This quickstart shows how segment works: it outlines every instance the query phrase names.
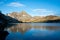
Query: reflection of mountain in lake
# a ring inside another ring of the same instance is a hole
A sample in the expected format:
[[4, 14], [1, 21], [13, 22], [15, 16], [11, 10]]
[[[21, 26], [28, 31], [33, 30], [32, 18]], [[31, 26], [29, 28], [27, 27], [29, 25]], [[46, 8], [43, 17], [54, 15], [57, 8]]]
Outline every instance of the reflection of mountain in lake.
[[10, 30], [13, 32], [19, 32], [23, 33], [30, 29], [31, 29], [31, 25], [29, 24], [22, 23], [24, 24], [20, 23], [21, 24], [18, 24], [7, 29]]
[[27, 31], [32, 29], [45, 30], [59, 30], [60, 29], [59, 25], [58, 27], [56, 26], [45, 26], [41, 25], [43, 26], [39, 25], [35, 25], [34, 23], [22, 23], [18, 24], [15, 26], [13, 26], [7, 29], [10, 31], [15, 32], [19, 32], [23, 33]]

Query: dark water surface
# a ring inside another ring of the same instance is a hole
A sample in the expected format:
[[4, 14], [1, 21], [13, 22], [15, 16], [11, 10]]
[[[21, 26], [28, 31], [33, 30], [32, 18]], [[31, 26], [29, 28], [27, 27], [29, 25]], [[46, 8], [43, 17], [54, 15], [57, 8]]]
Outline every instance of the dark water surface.
[[4, 30], [6, 30], [10, 33], [6, 38], [6, 40], [60, 40], [60, 23], [15, 23], [17, 24], [6, 29]]

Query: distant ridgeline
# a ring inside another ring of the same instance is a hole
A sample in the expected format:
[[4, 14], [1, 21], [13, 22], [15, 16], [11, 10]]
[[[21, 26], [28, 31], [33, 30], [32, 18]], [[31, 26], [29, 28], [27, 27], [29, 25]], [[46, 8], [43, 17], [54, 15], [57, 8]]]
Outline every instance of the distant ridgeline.
[[[60, 23], [60, 16], [49, 15], [49, 16], [41, 17], [41, 16], [34, 16], [33, 18], [31, 15], [27, 14], [25, 11], [22, 11], [23, 12], [17, 13], [17, 12], [13, 12], [6, 15], [4, 15], [0, 12], [0, 14], [2, 18], [0, 18], [0, 22], [1, 20], [5, 20], [5, 19], [8, 20], [8, 23], [22, 23], [22, 22], [46, 22], [46, 23]], [[3, 18], [3, 19], [2, 19]]]

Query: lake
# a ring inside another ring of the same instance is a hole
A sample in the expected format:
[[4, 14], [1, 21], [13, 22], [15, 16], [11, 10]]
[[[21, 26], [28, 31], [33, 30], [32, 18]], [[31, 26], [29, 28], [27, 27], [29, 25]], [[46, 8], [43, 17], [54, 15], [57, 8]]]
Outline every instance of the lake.
[[9, 34], [6, 38], [6, 40], [60, 40], [60, 23], [13, 23], [16, 24], [11, 26], [11, 27], [4, 29], [9, 32]]

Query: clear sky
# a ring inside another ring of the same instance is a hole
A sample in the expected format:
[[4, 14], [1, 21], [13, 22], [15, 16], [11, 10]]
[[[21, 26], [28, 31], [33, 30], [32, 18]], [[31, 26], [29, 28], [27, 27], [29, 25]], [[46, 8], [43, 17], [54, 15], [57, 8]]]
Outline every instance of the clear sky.
[[29, 14], [33, 16], [43, 16], [52, 15], [56, 15], [60, 16], [60, 0], [0, 0], [0, 10], [5, 14], [13, 12], [21, 12], [23, 10], [27, 12]]

